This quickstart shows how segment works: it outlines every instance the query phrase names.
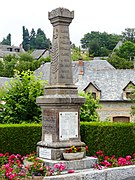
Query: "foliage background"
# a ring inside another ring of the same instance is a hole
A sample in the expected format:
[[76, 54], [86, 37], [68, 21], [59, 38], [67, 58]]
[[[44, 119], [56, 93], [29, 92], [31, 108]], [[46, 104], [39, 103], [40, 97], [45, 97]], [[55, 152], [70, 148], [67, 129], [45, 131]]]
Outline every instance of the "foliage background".
[[36, 98], [39, 96], [43, 95], [43, 88], [45, 84], [45, 81], [40, 80], [40, 77], [36, 77], [34, 74], [34, 72], [28, 70], [28, 71], [20, 73], [21, 72], [16, 72], [16, 77], [8, 84], [7, 85], [3, 91], [1, 88], [2, 93], [2, 97], [0, 97], [0, 101], [1, 100], [6, 103], [4, 104], [0, 104], [0, 108], [4, 110], [0, 111], [0, 123], [20, 123], [25, 122], [30, 123], [34, 122], [37, 123], [41, 121], [41, 111], [40, 107], [36, 104]]
[[[133, 123], [114, 123], [92, 122], [81, 122], [80, 127], [81, 131], [81, 135], [82, 141], [86, 143], [89, 147], [89, 151], [88, 155], [92, 156], [95, 155], [96, 151], [101, 150], [103, 151], [105, 155], [110, 155], [108, 156], [116, 155], [116, 157], [123, 156], [125, 156], [129, 154], [133, 154], [135, 151], [135, 124]], [[36, 151], [36, 146], [37, 142], [39, 142], [41, 138], [42, 126], [41, 124], [23, 124], [17, 125], [15, 124], [9, 125], [3, 124], [5, 125], [0, 125], [0, 153], [4, 153], [8, 151], [10, 154], [13, 153], [17, 154], [18, 153], [25, 155], [34, 151]]]

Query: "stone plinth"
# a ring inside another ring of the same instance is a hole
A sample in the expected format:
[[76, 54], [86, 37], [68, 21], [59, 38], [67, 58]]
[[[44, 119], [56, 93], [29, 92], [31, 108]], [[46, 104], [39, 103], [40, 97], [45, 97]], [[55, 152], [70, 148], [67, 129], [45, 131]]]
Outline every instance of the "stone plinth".
[[66, 147], [67, 148], [68, 148], [72, 146], [85, 146], [85, 145], [82, 141], [81, 143], [80, 130], [80, 120], [79, 113], [80, 105], [84, 102], [84, 98], [80, 98], [76, 95], [60, 95], [54, 94], [56, 95], [47, 95], [40, 97], [37, 99], [37, 103], [41, 106], [42, 110], [42, 120], [43, 118], [42, 127], [42, 140], [38, 144], [39, 147], [43, 147], [46, 148], [51, 151], [51, 157], [48, 158], [54, 160], [58, 159], [62, 159], [62, 153]]

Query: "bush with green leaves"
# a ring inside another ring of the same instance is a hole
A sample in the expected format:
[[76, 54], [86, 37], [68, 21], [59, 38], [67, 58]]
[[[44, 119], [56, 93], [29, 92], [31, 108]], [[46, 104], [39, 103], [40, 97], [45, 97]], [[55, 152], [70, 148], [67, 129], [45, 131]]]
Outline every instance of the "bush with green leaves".
[[38, 143], [41, 139], [42, 131], [42, 125], [33, 123], [35, 124], [30, 123], [32, 124], [0, 124], [0, 153], [4, 153], [8, 152], [10, 154], [19, 154], [24, 155], [29, 154], [36, 151], [37, 141]]
[[132, 102], [131, 110], [131, 114], [134, 115], [135, 115], [135, 86], [131, 85], [132, 90], [131, 93], [130, 98]]
[[15, 77], [5, 86], [4, 93], [2, 89], [2, 94], [3, 94], [0, 100], [5, 102], [5, 104], [1, 104], [0, 107], [0, 109], [2, 109], [4, 110], [0, 112], [0, 123], [20, 123], [25, 122], [29, 123], [33, 122], [37, 123], [41, 121], [41, 111], [40, 107], [36, 104], [36, 97], [43, 95], [43, 88], [46, 82], [40, 79], [42, 77], [36, 77], [32, 71], [28, 70], [28, 71], [20, 73], [18, 72], [16, 72]]
[[80, 112], [80, 117], [81, 121], [88, 121], [86, 122], [93, 121], [99, 121], [99, 116], [96, 110], [101, 107], [99, 104], [99, 99], [94, 99], [94, 98], [91, 92], [89, 93], [80, 92], [79, 95], [85, 97], [86, 101], [82, 106]]
[[111, 65], [117, 69], [133, 69], [134, 67], [134, 66], [133, 62], [120, 57], [118, 55], [114, 54], [111, 54], [113, 55], [108, 58], [107, 59], [107, 60]]
[[43, 63], [48, 62], [50, 62], [50, 58], [49, 56], [45, 58], [41, 58], [38, 60], [34, 59], [28, 52], [24, 53], [21, 53], [17, 55], [19, 56], [12, 55], [8, 55], [3, 57], [3, 60], [0, 60], [0, 76], [9, 77], [13, 77], [14, 75], [14, 70], [21, 71], [19, 72], [25, 71], [29, 69], [29, 70], [33, 71], [40, 67]]
[[129, 154], [133, 154], [135, 151], [135, 123], [121, 123], [103, 122], [81, 122], [81, 135], [82, 141], [86, 143], [88, 145], [89, 149], [89, 155], [95, 155], [95, 152], [99, 151], [97, 150], [102, 150], [103, 152], [109, 156], [116, 155], [116, 157], [125, 156]]
[[[81, 122], [80, 125], [81, 140], [89, 147], [88, 155], [93, 156], [98, 150], [102, 150], [103, 152], [109, 156], [116, 155], [116, 157], [123, 156], [125, 156], [129, 154], [133, 154], [135, 151], [135, 123], [116, 123], [104, 122], [106, 123], [100, 122]], [[25, 155], [36, 151], [36, 144], [41, 140], [42, 130], [42, 125], [40, 124], [0, 124], [0, 153], [4, 153], [8, 152], [11, 153]]]

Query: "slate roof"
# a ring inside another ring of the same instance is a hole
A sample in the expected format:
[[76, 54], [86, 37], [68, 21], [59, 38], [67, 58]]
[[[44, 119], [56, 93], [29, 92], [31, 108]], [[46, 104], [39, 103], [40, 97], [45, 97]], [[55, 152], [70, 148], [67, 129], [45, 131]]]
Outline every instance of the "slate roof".
[[5, 83], [10, 81], [11, 79], [12, 78], [4, 77], [0, 77], [0, 87], [4, 86]]
[[44, 49], [38, 49], [34, 50], [31, 54], [31, 55], [33, 58], [38, 60], [38, 59], [42, 57], [45, 58], [49, 56], [50, 54], [50, 52], [48, 50]]
[[[123, 100], [123, 89], [131, 80], [134, 84], [135, 82], [135, 70], [117, 70], [105, 60], [95, 60], [91, 61], [84, 61], [84, 75], [79, 75], [78, 61], [74, 61], [72, 64], [73, 72], [73, 82], [78, 86], [78, 90], [81, 91], [85, 89], [88, 85], [90, 82], [98, 87], [98, 88], [101, 92], [101, 96], [100, 100], [103, 101], [119, 101]], [[43, 75], [42, 79], [49, 80], [50, 68], [50, 63], [46, 63], [34, 72], [37, 74], [43, 73]]]

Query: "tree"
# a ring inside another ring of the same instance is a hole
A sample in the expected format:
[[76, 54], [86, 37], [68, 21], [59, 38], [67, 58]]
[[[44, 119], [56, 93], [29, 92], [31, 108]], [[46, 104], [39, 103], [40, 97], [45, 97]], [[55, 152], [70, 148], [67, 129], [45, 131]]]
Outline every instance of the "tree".
[[40, 77], [36, 77], [33, 72], [32, 72], [28, 70], [28, 71], [20, 73], [18, 72], [16, 72], [16, 76], [15, 77], [5, 88], [5, 90], [2, 97], [1, 98], [2, 101], [7, 102], [3, 105], [1, 105], [1, 107], [3, 110], [4, 111], [0, 112], [0, 123], [19, 123], [26, 122], [28, 123], [35, 122], [37, 123], [41, 121], [41, 111], [39, 107], [37, 106], [36, 101], [36, 97], [37, 97], [44, 94], [43, 93], [44, 82], [40, 80]]
[[122, 34], [124, 41], [130, 41], [134, 43], [135, 43], [135, 28], [126, 28], [124, 32], [122, 32]]
[[36, 49], [46, 49], [47, 47], [47, 50], [50, 46], [50, 44], [51, 44], [49, 39], [47, 39], [45, 33], [39, 28], [37, 31], [35, 43], [36, 43]]
[[11, 34], [9, 33], [5, 39], [4, 37], [1, 43], [3, 45], [10, 45], [11, 47]]
[[30, 35], [30, 49], [33, 49], [31, 50], [36, 49], [36, 34], [34, 29], [32, 28]]
[[44, 32], [45, 31], [40, 30], [42, 29], [40, 28], [37, 29], [37, 33], [35, 33], [35, 31], [32, 27], [31, 33], [29, 33], [28, 29], [23, 26], [23, 41], [22, 43], [23, 47], [26, 51], [36, 49], [46, 49], [50, 48], [51, 44], [50, 40], [46, 38], [46, 36]]
[[135, 44], [129, 41], [125, 41], [119, 48], [119, 49], [116, 50], [116, 53], [119, 57], [124, 58], [127, 60], [134, 60], [135, 54]]
[[134, 66], [133, 62], [127, 60], [118, 56], [119, 55], [113, 54], [112, 53], [112, 57], [111, 55], [107, 60], [111, 65], [117, 69], [133, 69], [134, 67]]
[[98, 108], [100, 108], [99, 101], [99, 99], [97, 99], [95, 100], [91, 92], [89, 93], [85, 93], [81, 92], [80, 95], [84, 97], [85, 97], [86, 101], [82, 106], [81, 109], [80, 113], [80, 117], [81, 121], [89, 121], [87, 122], [92, 121], [99, 121], [99, 116], [96, 110]]
[[38, 61], [34, 59], [33, 58], [30, 54], [26, 52], [27, 53], [18, 54], [18, 56], [12, 55], [10, 55], [4, 56], [2, 62], [0, 59], [0, 76], [11, 77], [15, 76], [14, 75], [15, 70], [21, 71], [19, 72], [25, 71], [29, 69], [29, 70], [33, 71], [40, 67], [43, 63], [48, 62], [50, 62], [50, 57], [44, 58], [40, 58]]
[[27, 28], [26, 29], [24, 25], [23, 27], [23, 42], [22, 43], [24, 50], [28, 51], [29, 49], [30, 51], [30, 39], [29, 32]]
[[91, 31], [91, 33], [89, 33], [85, 34], [83, 38], [81, 39], [81, 43], [83, 48], [88, 48], [91, 55], [92, 53], [95, 56], [106, 56], [108, 55], [110, 51], [112, 51], [115, 46], [117, 43], [121, 38], [121, 36], [119, 35], [113, 34], [109, 34], [105, 32], [102, 33], [97, 31]]

